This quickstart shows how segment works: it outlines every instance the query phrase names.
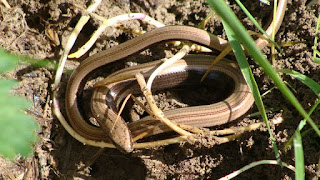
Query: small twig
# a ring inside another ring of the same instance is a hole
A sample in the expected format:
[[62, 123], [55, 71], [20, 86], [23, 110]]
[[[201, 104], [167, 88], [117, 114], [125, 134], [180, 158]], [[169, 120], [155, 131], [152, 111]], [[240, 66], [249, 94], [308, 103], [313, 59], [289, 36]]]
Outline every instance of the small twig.
[[[80, 57], [88, 51], [93, 45], [105, 29], [105, 28], [110, 26], [114, 26], [125, 31], [128, 31], [126, 27], [125, 27], [118, 23], [122, 21], [133, 20], [141, 20], [145, 22], [158, 28], [162, 27], [166, 26], [165, 25], [158, 21], [145, 14], [141, 13], [136, 13], [124, 14], [114, 17], [107, 19], [95, 13], [89, 11], [79, 6], [74, 4], [74, 5], [82, 10], [86, 13], [103, 22], [101, 26], [95, 31], [91, 37], [79, 50], [74, 53], [71, 54], [67, 57], [72, 58], [78, 58]], [[198, 51], [207, 52], [211, 52], [211, 50], [203, 46], [198, 45], [194, 45], [194, 50]], [[129, 32], [140, 35], [146, 32], [147, 31], [143, 31], [133, 30]], [[172, 44], [176, 46], [180, 45], [182, 43], [179, 41], [173, 41]]]
[[148, 130], [141, 133], [133, 138], [133, 142], [139, 141], [138, 140], [143, 138], [150, 134], [150, 132], [151, 134], [155, 127], [156, 129], [156, 127], [155, 125], [154, 128], [152, 128]]
[[220, 130], [216, 130], [210, 131], [210, 134], [213, 135], [222, 136], [220, 135], [235, 134], [242, 134], [243, 132], [247, 132], [258, 129], [260, 127], [265, 123], [261, 122], [259, 123], [255, 123], [247, 126], [241, 127], [229, 128]]
[[[76, 132], [73, 129], [67, 122], [60, 110], [59, 99], [58, 101], [57, 94], [58, 88], [60, 83], [62, 74], [67, 57], [67, 56], [71, 49], [78, 35], [82, 28], [86, 23], [89, 19], [89, 16], [82, 16], [79, 21], [69, 38], [65, 47], [63, 54], [60, 59], [59, 62], [55, 77], [53, 93], [53, 110], [52, 110], [54, 114], [58, 119], [62, 125], [70, 135], [76, 139], [84, 144], [100, 147], [116, 148], [115, 147], [112, 143], [99, 142], [87, 139], [80, 135]], [[100, 4], [101, 0], [95, 0], [88, 8], [89, 11], [94, 11], [97, 7]]]
[[26, 21], [25, 16], [25, 14], [21, 14], [23, 13], [20, 14], [22, 18], [21, 23], [22, 28], [24, 29], [22, 33], [20, 33], [18, 37], [14, 37], [16, 38], [12, 41], [11, 40], [11, 45], [9, 47], [13, 46], [13, 45], [17, 44], [17, 41], [23, 36], [24, 36], [29, 28]]
[[1, 0], [1, 1], [5, 6], [7, 8], [11, 8], [11, 7], [6, 0]]
[[80, 135], [68, 124], [66, 120], [61, 113], [60, 108], [58, 104], [59, 104], [57, 98], [54, 98], [53, 101], [53, 106], [54, 104], [53, 111], [53, 112], [60, 122], [67, 132], [74, 138], [85, 145], [89, 145], [104, 148], [102, 147], [114, 148], [116, 147], [113, 144], [104, 142], [102, 141], [99, 142], [87, 139]]
[[187, 130], [194, 133], [199, 133], [197, 134], [201, 133], [206, 134], [207, 132], [207, 135], [209, 131], [206, 131], [199, 128], [188, 125], [180, 124], [178, 124], [176, 125], [185, 130]]
[[[262, 160], [260, 161], [254, 162], [249, 164], [238, 170], [233, 172], [230, 174], [221, 178], [218, 179], [221, 180], [228, 180], [232, 179], [240, 174], [245, 171], [253, 167], [264, 164], [276, 165], [280, 165], [279, 164], [276, 160]], [[282, 164], [283, 166], [295, 172], [295, 167], [289, 164], [283, 163]]]
[[[158, 73], [159, 73], [165, 68], [176, 62], [178, 60], [182, 58], [186, 55], [187, 55], [189, 51], [194, 50], [197, 46], [198, 45], [187, 43], [186, 43], [179, 52], [172, 57], [164, 61], [164, 63], [159, 66], [150, 76], [148, 82], [148, 88], [151, 89], [151, 85], [153, 80]], [[122, 73], [121, 75], [119, 74], [115, 75], [110, 77], [110, 76], [100, 81], [93, 85], [93, 87], [98, 87], [105, 86], [112, 83], [116, 83], [122, 81], [134, 78], [135, 76], [135, 74], [131, 73]]]
[[175, 54], [175, 55], [168, 59], [157, 68], [150, 76], [148, 80], [148, 82], [146, 86], [147, 89], [151, 90], [151, 86], [154, 79], [162, 70], [169, 66], [173, 64], [177, 61], [181, 59], [185, 56], [190, 52], [192, 44], [188, 43], [184, 45], [183, 46], [179, 51], [179, 52]]
[[[210, 135], [214, 136], [215, 142], [216, 140], [218, 144], [226, 143], [234, 140], [239, 137], [245, 132], [253, 131], [259, 128], [264, 125], [264, 122], [259, 122], [247, 126], [241, 127], [236, 127], [219, 130], [206, 131], [195, 127], [184, 125], [176, 125], [178, 126], [189, 131], [196, 133], [201, 133], [205, 135]], [[182, 142], [187, 140], [182, 137], [180, 136], [181, 137], [172, 138], [164, 140], [152, 142], [148, 142], [142, 143], [137, 144], [136, 148], [149, 147], [156, 147], [156, 146], [172, 144]], [[134, 138], [140, 139], [148, 135], [149, 131], [153, 132], [153, 129], [148, 129], [147, 131], [143, 132]], [[282, 120], [279, 120], [276, 118], [272, 120], [272, 123], [276, 125], [282, 123]], [[224, 137], [217, 137], [219, 136], [223, 136]]]
[[144, 78], [142, 74], [140, 73], [139, 72], [136, 76], [138, 83], [139, 84], [142, 91], [147, 100], [148, 104], [153, 112], [156, 118], [168, 126], [174, 131], [178, 133], [183, 136], [187, 136], [188, 139], [193, 140], [194, 140], [193, 134], [190, 133], [182, 129], [165, 117], [164, 113], [157, 107], [155, 102], [152, 96], [151, 90], [146, 87], [146, 83]]
[[118, 120], [119, 119], [122, 112], [127, 102], [131, 95], [132, 94], [128, 94], [126, 98], [124, 100], [117, 115], [117, 116], [113, 125], [110, 132], [112, 132], [113, 131], [116, 124]]
[[133, 95], [131, 95], [131, 97], [135, 102], [136, 103], [145, 111], [150, 115], [153, 116], [154, 115], [153, 112], [146, 107]]
[[224, 57], [228, 54], [229, 54], [229, 53], [232, 49], [231, 45], [228, 45], [215, 59], [211, 64], [203, 76], [200, 81], [203, 82], [204, 80], [207, 76], [215, 64], [216, 64]]
[[138, 19], [146, 22], [159, 28], [164, 26], [163, 24], [151, 18], [151, 17], [141, 13], [135, 13], [125, 14], [114, 17], [107, 19], [98, 15], [94, 13], [89, 12], [89, 14], [102, 21], [103, 22], [101, 26], [95, 31], [91, 37], [79, 50], [74, 53], [71, 54], [67, 57], [72, 58], [78, 58], [80, 57], [88, 51], [93, 45], [105, 29], [106, 27], [113, 26], [120, 26], [119, 22], [123, 21], [132, 20], [136, 20]]
[[[62, 55], [59, 60], [59, 64], [57, 69], [54, 84], [55, 88], [57, 88], [61, 80], [61, 76], [64, 68], [67, 57], [77, 38], [80, 32], [84, 26], [88, 21], [90, 17], [87, 15], [81, 17], [74, 29], [70, 35], [66, 44]], [[88, 11], [93, 12], [98, 6], [100, 4], [101, 0], [96, 0], [88, 7]]]
[[141, 149], [148, 148], [152, 148], [161, 146], [165, 146], [166, 145], [179, 143], [186, 140], [190, 136], [181, 136], [177, 137], [168, 139], [155, 141], [151, 142], [138, 143], [134, 144], [134, 148]]

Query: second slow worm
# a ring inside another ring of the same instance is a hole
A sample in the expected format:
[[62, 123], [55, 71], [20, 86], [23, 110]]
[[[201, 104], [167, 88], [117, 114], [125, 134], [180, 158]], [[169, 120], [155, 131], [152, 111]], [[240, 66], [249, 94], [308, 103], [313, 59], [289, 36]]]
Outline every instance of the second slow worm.
[[[70, 122], [75, 131], [82, 137], [95, 141], [100, 141], [111, 142], [107, 137], [108, 135], [116, 146], [124, 151], [128, 152], [132, 151], [133, 147], [131, 132], [127, 125], [123, 120], [116, 123], [112, 132], [110, 132], [110, 124], [114, 123], [113, 115], [108, 115], [108, 120], [104, 120], [104, 122], [99, 122], [102, 129], [93, 126], [87, 123], [80, 111], [79, 108], [78, 96], [80, 96], [87, 79], [99, 68], [116, 61], [120, 60], [144, 49], [153, 44], [169, 40], [175, 40], [190, 41], [213, 49], [222, 50], [228, 45], [227, 41], [218, 38], [206, 32], [206, 31], [191, 27], [185, 26], [169, 26], [153, 30], [110, 49], [101, 52], [89, 57], [81, 63], [77, 69], [72, 74], [68, 82], [65, 98], [66, 98], [65, 103], [67, 114]], [[281, 24], [284, 14], [286, 8], [287, 0], [280, 0], [278, 5], [276, 21], [275, 22], [275, 32], [277, 32]], [[267, 44], [267, 41], [260, 39], [256, 41], [258, 47], [261, 49]], [[270, 25], [266, 31], [269, 36], [272, 31], [272, 25]], [[106, 113], [113, 111], [110, 108]], [[103, 130], [107, 132], [107, 136], [103, 131]], [[122, 138], [118, 138], [120, 134]], [[199, 113], [203, 112], [200, 109]], [[179, 114], [183, 116], [185, 114]], [[108, 125], [104, 123], [109, 123]]]

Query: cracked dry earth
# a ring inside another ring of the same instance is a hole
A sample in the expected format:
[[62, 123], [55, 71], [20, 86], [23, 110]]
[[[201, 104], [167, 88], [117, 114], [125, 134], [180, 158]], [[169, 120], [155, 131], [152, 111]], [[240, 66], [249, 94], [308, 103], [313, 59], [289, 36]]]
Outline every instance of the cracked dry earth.
[[[194, 145], [187, 143], [176, 144], [152, 149], [136, 150], [129, 154], [124, 154], [115, 149], [105, 149], [99, 156], [95, 156], [99, 149], [94, 147], [84, 145], [72, 138], [64, 129], [51, 112], [52, 85], [55, 71], [54, 66], [44, 67], [32, 67], [27, 63], [23, 63], [14, 71], [6, 74], [5, 77], [16, 79], [20, 81], [19, 85], [12, 93], [24, 96], [34, 104], [29, 112], [42, 128], [38, 133], [39, 141], [35, 144], [33, 156], [26, 158], [19, 158], [14, 163], [0, 157], [0, 179], [217, 179], [253, 162], [266, 159], [275, 159], [271, 143], [265, 127], [244, 134], [236, 140], [228, 143], [212, 146], [210, 139], [205, 143], [209, 145]], [[82, 11], [79, 7], [86, 7], [91, 3], [83, 0], [49, 1], [27, 0], [25, 1], [9, 1], [11, 8], [7, 8], [0, 3], [0, 41], [1, 47], [13, 53], [26, 55], [39, 59], [49, 59], [53, 64], [57, 64], [68, 36], [81, 16]], [[312, 49], [317, 19], [320, 9], [319, 2], [311, 6], [306, 6], [306, 0], [289, 0], [283, 23], [275, 38], [276, 42], [303, 41], [303, 43], [283, 48], [285, 54], [277, 54], [275, 67], [293, 69], [306, 75], [319, 83], [320, 79], [319, 65], [314, 63], [312, 57]], [[96, 13], [107, 18], [130, 12], [142, 12], [167, 25], [182, 25], [197, 26], [211, 10], [204, 0], [197, 1], [189, 0], [161, 0], [157, 1], [139, 0], [104, 0], [99, 6]], [[293, 134], [298, 124], [302, 118], [290, 103], [286, 101], [278, 90], [275, 89], [262, 98], [267, 109], [281, 107], [281, 110], [268, 113], [270, 120], [279, 117], [284, 119], [283, 123], [272, 128], [283, 162], [294, 165], [294, 149], [282, 150], [285, 144]], [[63, 103], [66, 84], [71, 72], [85, 57], [117, 45], [134, 36], [114, 28], [108, 28], [100, 37], [88, 54], [78, 60], [69, 60], [63, 76], [59, 94], [60, 99]], [[305, 169], [307, 179], [319, 177], [320, 139], [313, 133], [309, 133], [303, 139], [303, 145], [305, 156]], [[237, 179], [294, 179], [294, 173], [290, 170], [272, 165], [260, 165], [239, 175]], [[306, 110], [310, 109], [317, 99], [316, 95], [302, 83], [288, 76], [282, 75], [283, 79], [295, 90], [295, 95]], [[142, 53], [128, 58], [126, 62], [142, 62], [160, 59], [176, 52], [173, 48], [159, 44], [151, 47]], [[261, 25], [266, 23], [273, 8], [252, 0], [241, 1]], [[274, 86], [272, 82], [265, 74], [262, 69], [249, 58], [250, 63], [261, 92], [264, 93]], [[99, 24], [98, 20], [91, 19], [81, 32], [75, 45], [73, 52], [85, 43]], [[165, 91], [155, 95], [163, 108], [171, 108], [177, 106], [171, 99], [171, 94], [182, 94], [186, 93]], [[213, 16], [206, 27], [206, 30], [226, 39], [221, 22], [217, 16]], [[258, 31], [235, 3], [231, 1], [230, 6], [241, 20], [247, 29]], [[231, 127], [244, 126], [263, 120], [257, 116], [212, 129]], [[123, 24], [134, 29], [152, 30], [154, 28], [140, 21], [130, 21]], [[316, 124], [320, 123], [320, 114], [318, 110], [311, 116]], [[191, 97], [192, 104], [200, 104], [199, 96]], [[213, 94], [200, 91], [202, 99], [206, 99]], [[265, 48], [263, 52], [270, 58], [269, 48]], [[255, 105], [250, 112], [257, 112]]]

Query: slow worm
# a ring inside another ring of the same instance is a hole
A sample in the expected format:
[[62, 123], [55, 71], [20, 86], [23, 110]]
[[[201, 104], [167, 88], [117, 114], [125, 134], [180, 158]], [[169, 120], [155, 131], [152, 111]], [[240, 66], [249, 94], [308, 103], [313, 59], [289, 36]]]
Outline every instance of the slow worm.
[[[169, 40], [175, 40], [190, 41], [213, 49], [222, 50], [228, 45], [228, 42], [206, 32], [206, 31], [191, 27], [185, 26], [168, 26], [151, 31], [144, 34], [119, 45], [91, 56], [84, 60], [72, 74], [68, 82], [65, 98], [67, 114], [71, 125], [77, 133], [87, 139], [99, 142], [100, 141], [111, 142], [107, 137], [108, 136], [118, 148], [128, 152], [132, 151], [133, 145], [131, 131], [124, 120], [118, 120], [114, 126], [113, 125], [116, 112], [112, 109], [107, 109], [107, 111], [98, 113], [108, 116], [108, 119], [99, 123], [102, 129], [93, 126], [87, 123], [80, 111], [79, 108], [78, 96], [81, 96], [82, 90], [89, 76], [99, 68], [116, 61], [120, 60], [133, 54], [139, 52], [153, 44]], [[208, 122], [204, 123], [198, 118], [193, 121], [194, 117], [186, 115], [192, 111], [197, 111], [194, 115], [198, 117], [204, 113], [208, 112], [201, 106], [197, 106], [182, 112], [178, 111], [177, 113], [173, 112], [178, 122], [180, 117], [188, 117], [190, 123], [198, 127], [207, 126]], [[278, 5], [276, 21], [275, 22], [275, 31], [277, 32], [282, 22], [282, 21], [286, 7], [287, 0], [280, 0]], [[211, 114], [216, 114], [229, 119], [231, 113], [227, 113], [225, 108], [224, 111], [215, 111], [215, 109], [211, 109]], [[261, 50], [268, 42], [258, 38], [257, 45]], [[271, 24], [266, 31], [270, 36], [272, 30], [272, 26]], [[236, 105], [235, 108], [242, 108], [240, 106]], [[114, 128], [110, 133], [110, 127]], [[234, 104], [232, 100], [229, 104]], [[220, 124], [226, 123], [221, 121]]]
[[[165, 116], [176, 123], [196, 127], [207, 127], [221, 125], [236, 120], [247, 112], [250, 108], [254, 101], [249, 88], [246, 83], [237, 64], [229, 60], [224, 59], [214, 66], [204, 83], [200, 83], [201, 77], [211, 64], [215, 56], [201, 55], [187, 55], [184, 59], [177, 62], [162, 71], [155, 80], [152, 87], [154, 91], [168, 89], [179, 86], [186, 86], [190, 88], [198, 87], [201, 85], [213, 89], [220, 89], [219, 96], [222, 96], [219, 102], [207, 105], [196, 106], [165, 111]], [[103, 121], [109, 117], [116, 116], [118, 108], [125, 97], [129, 94], [140, 94], [141, 91], [134, 77], [126, 80], [110, 84], [104, 87], [100, 87], [95, 90], [92, 96], [91, 105], [91, 111], [98, 121]], [[163, 124], [150, 115], [137, 121], [129, 123], [129, 128], [134, 136], [151, 129], [150, 135], [162, 133], [170, 130], [167, 126]], [[107, 77], [111, 77], [124, 74], [133, 76], [139, 72], [143, 74], [145, 77], [149, 77], [156, 67], [162, 63], [161, 61], [153, 61], [155, 62], [146, 63], [121, 70], [112, 74]], [[118, 135], [114, 137], [115, 139], [123, 137]], [[112, 127], [113, 123], [109, 125]]]

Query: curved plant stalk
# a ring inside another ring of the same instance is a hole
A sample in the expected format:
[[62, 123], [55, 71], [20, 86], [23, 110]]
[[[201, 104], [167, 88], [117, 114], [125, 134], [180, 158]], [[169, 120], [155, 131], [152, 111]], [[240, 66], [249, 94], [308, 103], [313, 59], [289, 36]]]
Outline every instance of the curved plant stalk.
[[[316, 82], [310, 78], [296, 71], [285, 69], [281, 69], [283, 70], [278, 70], [278, 72], [281, 72], [289, 75], [297, 79], [303, 83], [307, 86], [320, 98], [320, 85]], [[282, 149], [287, 149], [288, 147], [292, 145], [293, 142], [295, 137], [296, 137], [296, 133], [300, 133], [300, 132], [305, 125], [306, 124], [306, 120], [305, 119], [301, 121], [300, 122], [295, 133], [286, 144], [284, 148]], [[318, 106], [320, 103], [320, 99], [318, 99], [314, 105], [313, 105], [308, 114], [310, 116]], [[302, 137], [313, 129], [310, 129], [301, 133], [301, 137]]]
[[[231, 179], [244, 172], [256, 166], [264, 164], [275, 165], [279, 164], [276, 162], [278, 161], [272, 160], [263, 160], [255, 162], [254, 162], [236, 171], [235, 171], [232, 173], [226, 176], [219, 179], [220, 180], [227, 180]], [[283, 163], [283, 166], [293, 171], [295, 171], [295, 167], [294, 167], [291, 165], [289, 165], [285, 163]]]

